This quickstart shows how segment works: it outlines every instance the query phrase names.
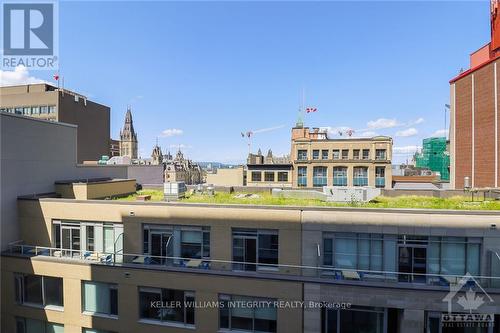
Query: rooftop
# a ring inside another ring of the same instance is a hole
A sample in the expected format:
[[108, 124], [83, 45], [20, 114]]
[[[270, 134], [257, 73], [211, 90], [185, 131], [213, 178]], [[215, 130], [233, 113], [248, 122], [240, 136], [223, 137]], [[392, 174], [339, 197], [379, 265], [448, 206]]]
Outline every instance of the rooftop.
[[[292, 198], [273, 197], [270, 193], [263, 192], [255, 193], [236, 193], [216, 192], [214, 196], [199, 194], [190, 194], [178, 202], [185, 203], [227, 204], [248, 205], [275, 206], [293, 206], [316, 207], [346, 207], [369, 208], [399, 208], [422, 209], [465, 210], [496, 210], [500, 211], [500, 200], [484, 200], [475, 198], [473, 202], [470, 197], [462, 196], [456, 196], [448, 198], [439, 198], [428, 196], [410, 196], [388, 197], [381, 196], [367, 203], [355, 202], [344, 203], [332, 202], [325, 202], [320, 200]], [[160, 190], [142, 190], [131, 195], [115, 199], [123, 201], [137, 201], [137, 196], [151, 195], [151, 201], [163, 201], [163, 192]]]

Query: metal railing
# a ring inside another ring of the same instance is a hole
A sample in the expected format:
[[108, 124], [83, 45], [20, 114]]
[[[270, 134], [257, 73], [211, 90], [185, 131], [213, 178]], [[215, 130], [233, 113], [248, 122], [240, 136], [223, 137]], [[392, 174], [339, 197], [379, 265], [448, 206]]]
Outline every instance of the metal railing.
[[333, 180], [333, 186], [347, 186], [347, 177], [337, 176], [335, 177], [334, 175]]
[[35, 246], [20, 244], [10, 244], [8, 250], [4, 253], [29, 257], [44, 256], [64, 260], [77, 260], [106, 265], [131, 266], [143, 268], [170, 269], [205, 272], [235, 272], [239, 274], [251, 274], [254, 278], [255, 274], [265, 276], [274, 275], [284, 278], [299, 277], [303, 280], [322, 281], [368, 285], [383, 286], [396, 285], [400, 287], [420, 288], [425, 285], [443, 288], [459, 285], [464, 285], [471, 287], [475, 285], [484, 288], [500, 288], [500, 277], [447, 274], [406, 273], [391, 271], [382, 271], [324, 266], [316, 266], [281, 264], [271, 264], [202, 258], [192, 258], [168, 256], [157, 256], [146, 254], [109, 253], [92, 251], [63, 249], [59, 248]]

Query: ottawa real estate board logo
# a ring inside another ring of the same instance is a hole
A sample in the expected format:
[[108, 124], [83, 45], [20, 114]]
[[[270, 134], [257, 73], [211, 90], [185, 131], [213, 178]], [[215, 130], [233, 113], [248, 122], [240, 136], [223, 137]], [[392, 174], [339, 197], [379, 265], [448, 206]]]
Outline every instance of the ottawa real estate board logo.
[[3, 1], [1, 6], [2, 30], [2, 38], [1, 67], [5, 70], [12, 70], [19, 66], [23, 66], [29, 69], [42, 70], [58, 70], [58, 3], [55, 1], [31, 1], [27, 2], [19, 1]]

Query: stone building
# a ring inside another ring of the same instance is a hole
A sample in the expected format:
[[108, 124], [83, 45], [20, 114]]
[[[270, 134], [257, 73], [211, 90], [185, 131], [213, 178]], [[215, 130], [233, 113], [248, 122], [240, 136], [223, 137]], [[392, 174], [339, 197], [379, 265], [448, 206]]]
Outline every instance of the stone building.
[[157, 143], [153, 149], [151, 156], [152, 164], [154, 165], [158, 165], [162, 164], [163, 160], [163, 156], [161, 148]]
[[281, 156], [274, 156], [270, 148], [265, 156], [264, 156], [259, 148], [257, 154], [249, 153], [247, 160], [247, 186], [251, 186], [258, 187], [262, 186], [281, 187], [292, 187], [292, 174], [293, 170], [291, 161], [289, 155]]
[[124, 126], [120, 133], [120, 141], [119, 145], [120, 151], [120, 156], [127, 156], [133, 159], [138, 159], [138, 145], [137, 134], [134, 129], [132, 115], [130, 106], [127, 109]]
[[182, 181], [189, 185], [195, 184], [199, 184], [203, 182], [204, 173], [200, 166], [189, 159], [184, 158], [183, 153], [179, 150], [174, 158], [168, 151], [163, 157], [163, 162], [165, 166], [164, 178], [165, 182], [175, 182]]

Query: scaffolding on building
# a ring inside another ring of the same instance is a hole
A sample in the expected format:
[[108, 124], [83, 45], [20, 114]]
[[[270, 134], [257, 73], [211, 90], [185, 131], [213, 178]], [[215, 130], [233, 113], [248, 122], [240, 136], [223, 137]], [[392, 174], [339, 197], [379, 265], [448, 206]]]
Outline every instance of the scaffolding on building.
[[449, 172], [450, 161], [450, 157], [449, 153], [447, 149], [447, 141], [445, 137], [431, 137], [423, 140], [423, 144], [422, 151], [416, 154], [415, 157], [416, 167], [430, 170], [435, 172], [439, 172], [441, 180], [445, 181], [449, 181], [450, 177]]

